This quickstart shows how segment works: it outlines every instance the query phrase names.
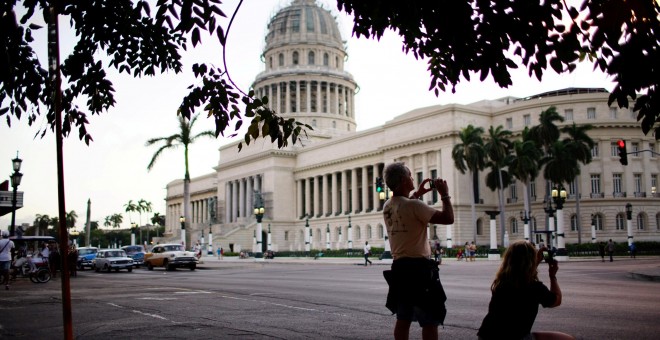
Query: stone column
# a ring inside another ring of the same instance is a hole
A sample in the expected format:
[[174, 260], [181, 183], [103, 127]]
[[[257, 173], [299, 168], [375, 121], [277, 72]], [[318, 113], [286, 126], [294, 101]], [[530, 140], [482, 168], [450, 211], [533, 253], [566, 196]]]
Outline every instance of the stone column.
[[225, 223], [231, 223], [232, 221], [231, 209], [232, 203], [231, 195], [232, 191], [232, 186], [230, 181], [229, 181], [225, 183], [225, 203], [226, 201], [225, 208]]
[[362, 181], [361, 179], [362, 188], [361, 203], [362, 209], [359, 211], [364, 212], [368, 211], [369, 206], [368, 197], [369, 184], [368, 175], [368, 167], [363, 165], [362, 170]]
[[330, 215], [329, 204], [329, 182], [327, 173], [322, 175], [323, 180], [322, 185], [322, 191], [323, 193], [321, 199], [322, 197], [322, 209], [323, 209], [322, 213], [325, 215]]
[[[380, 200], [379, 193], [377, 193], [375, 189], [372, 192], [373, 211], [378, 211], [380, 206]], [[381, 177], [379, 173], [379, 168], [378, 164], [374, 164], [372, 167], [373, 175], [373, 180], [375, 184], [375, 178], [377, 177]]]
[[333, 215], [337, 213], [338, 205], [338, 173], [336, 172], [332, 172], [331, 183], [331, 214]]
[[246, 182], [244, 178], [239, 179], [239, 187], [240, 185], [239, 194], [239, 217], [246, 217]]
[[314, 191], [313, 195], [314, 199], [313, 210], [313, 216], [318, 216], [322, 213], [321, 209], [320, 200], [320, 188], [321, 180], [319, 176], [315, 176], [314, 179]]
[[500, 255], [498, 250], [497, 241], [496, 217], [501, 212], [497, 211], [485, 211], [485, 213], [489, 215], [490, 219], [490, 248], [489, 253], [488, 260], [500, 260]]
[[340, 206], [340, 214], [344, 214], [344, 213], [349, 211], [350, 207], [348, 203], [349, 202], [348, 185], [348, 176], [347, 172], [351, 170], [345, 170], [341, 172], [341, 178], [342, 198]]
[[297, 213], [297, 217], [303, 216], [304, 209], [303, 204], [303, 198], [302, 200], [303, 194], [303, 190], [302, 179], [300, 179], [296, 181], [297, 191], [296, 190], [297, 195], [296, 200]]
[[305, 215], [307, 216], [311, 216], [311, 204], [312, 200], [310, 196], [311, 194], [311, 180], [309, 177], [305, 179]]
[[358, 187], [358, 183], [357, 168], [353, 168], [352, 170], [351, 168], [352, 174], [352, 184], [351, 182], [352, 193], [351, 212], [355, 213], [359, 211], [359, 202]]

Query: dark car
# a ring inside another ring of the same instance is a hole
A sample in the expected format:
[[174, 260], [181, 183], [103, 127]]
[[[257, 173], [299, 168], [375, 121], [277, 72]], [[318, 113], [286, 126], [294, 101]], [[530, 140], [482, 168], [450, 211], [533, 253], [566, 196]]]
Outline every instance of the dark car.
[[139, 267], [143, 265], [144, 263], [144, 257], [146, 252], [145, 251], [143, 246], [139, 245], [131, 245], [127, 246], [120, 247], [122, 248], [120, 249], [124, 250], [127, 256], [132, 258], [133, 260], [133, 266], [135, 267]]
[[78, 254], [77, 269], [82, 271], [86, 268], [92, 268], [94, 259], [95, 259], [98, 251], [98, 247], [81, 247], [76, 250], [78, 250]]

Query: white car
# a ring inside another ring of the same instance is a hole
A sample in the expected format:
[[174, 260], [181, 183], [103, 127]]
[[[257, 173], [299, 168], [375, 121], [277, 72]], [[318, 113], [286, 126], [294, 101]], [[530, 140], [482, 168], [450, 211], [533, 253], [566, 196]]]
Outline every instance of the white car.
[[102, 270], [109, 272], [114, 269], [117, 272], [122, 269], [126, 269], [128, 272], [132, 272], [133, 266], [133, 259], [127, 256], [124, 250], [120, 249], [102, 249], [97, 252], [96, 257], [93, 261], [92, 268], [97, 272]]
[[196, 270], [197, 260], [194, 253], [185, 250], [183, 245], [179, 244], [163, 244], [154, 246], [151, 251], [145, 254], [144, 261], [145, 264], [149, 270], [153, 270], [154, 267], [164, 267], [168, 270], [173, 270], [179, 267], [185, 267], [191, 270]]

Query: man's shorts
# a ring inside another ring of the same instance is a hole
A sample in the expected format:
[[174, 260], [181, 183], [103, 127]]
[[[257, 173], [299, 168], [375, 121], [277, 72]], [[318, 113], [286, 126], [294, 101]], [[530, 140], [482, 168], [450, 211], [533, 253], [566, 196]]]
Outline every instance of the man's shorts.
[[408, 321], [417, 321], [421, 327], [430, 326], [438, 326], [442, 321], [430, 314], [425, 312], [419, 307], [406, 304], [399, 304], [397, 312], [397, 320]]
[[10, 265], [11, 261], [0, 261], [0, 270], [8, 271], [10, 269]]

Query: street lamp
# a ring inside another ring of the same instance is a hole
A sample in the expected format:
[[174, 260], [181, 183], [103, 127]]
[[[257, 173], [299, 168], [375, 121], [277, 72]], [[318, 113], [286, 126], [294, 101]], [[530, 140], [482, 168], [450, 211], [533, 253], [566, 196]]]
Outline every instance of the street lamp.
[[568, 253], [565, 248], [565, 239], [563, 211], [563, 205], [567, 197], [567, 194], [564, 188], [560, 185], [559, 187], [555, 187], [551, 192], [552, 198], [556, 205], [557, 221], [557, 231], [556, 235], [557, 247], [557, 253], [556, 253], [558, 261], [563, 261], [568, 260]]
[[625, 209], [627, 217], [627, 231], [628, 243], [629, 247], [633, 242], [632, 225], [632, 214], [633, 210], [632, 205], [631, 203], [627, 203], [625, 207]]
[[184, 247], [185, 250], [185, 218], [184, 216], [180, 216], [181, 232], [181, 243]]
[[591, 214], [591, 227], [592, 243], [597, 243], [596, 232], [596, 216], [595, 214]]
[[20, 185], [23, 174], [19, 172], [21, 166], [22, 160], [18, 156], [18, 150], [17, 155], [15, 159], [12, 160], [12, 162], [14, 173], [10, 176], [11, 181], [11, 185], [13, 189], [12, 204], [12, 214], [10, 230], [10, 236], [15, 236], [15, 214], [17, 207], [17, 187]]
[[263, 258], [262, 245], [262, 219], [264, 215], [265, 211], [263, 200], [259, 192], [255, 192], [255, 198], [254, 213], [257, 220], [256, 240], [257, 245], [257, 249], [255, 254], [255, 258]]
[[520, 218], [524, 225], [524, 237], [526, 241], [529, 241], [530, 237], [530, 224], [529, 226], [530, 218], [529, 213], [525, 210], [521, 211], [520, 212]]
[[546, 238], [547, 247], [551, 249], [553, 248], [554, 238], [555, 225], [554, 218], [554, 214], [556, 211], [552, 205], [552, 200], [546, 198], [545, 203], [544, 211], [548, 216], [548, 224], [545, 230], [537, 231], [535, 227], [534, 233], [544, 233]]
[[309, 220], [307, 216], [306, 219], [304, 236], [305, 246], [306, 257], [310, 255], [311, 248], [310, 241], [310, 227], [308, 221]]
[[135, 233], [137, 224], [134, 222], [132, 222], [131, 225], [131, 245], [135, 245], [136, 240], [136, 236]]

